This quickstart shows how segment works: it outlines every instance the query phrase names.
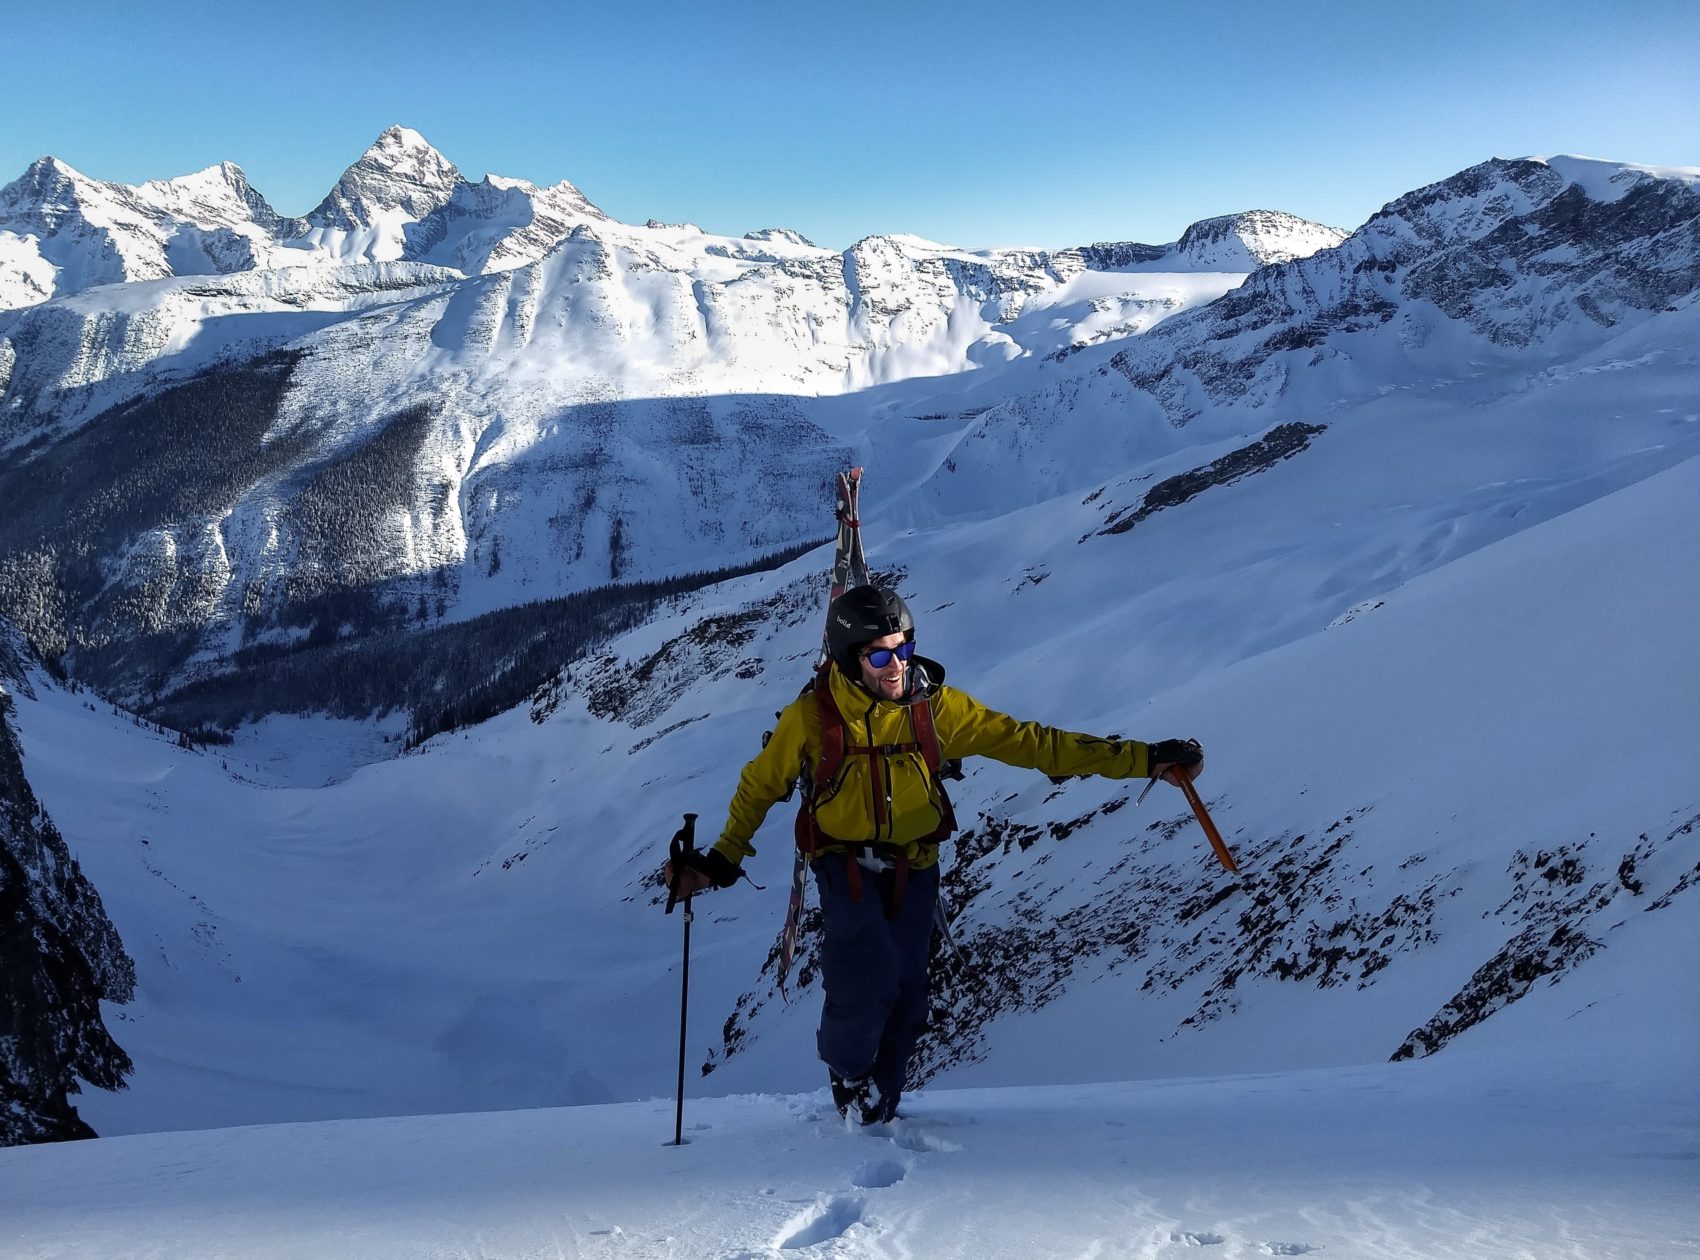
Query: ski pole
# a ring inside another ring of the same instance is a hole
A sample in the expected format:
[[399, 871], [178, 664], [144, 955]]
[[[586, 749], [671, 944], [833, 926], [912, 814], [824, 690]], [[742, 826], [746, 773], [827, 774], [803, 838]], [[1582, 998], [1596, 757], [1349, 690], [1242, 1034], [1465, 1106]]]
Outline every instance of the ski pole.
[[1223, 867], [1230, 872], [1237, 872], [1237, 865], [1206, 809], [1191, 780], [1183, 773], [1171, 771], [1173, 777], [1169, 780], [1181, 787]]
[[[688, 993], [691, 925], [693, 921], [692, 892], [688, 887], [684, 897], [680, 1032], [675, 1135], [673, 1146], [683, 1146], [682, 1129], [687, 1043]], [[671, 840], [669, 848], [670, 862], [673, 874], [665, 913], [671, 914], [679, 898], [679, 886], [689, 871], [686, 856], [694, 851], [694, 827], [697, 815], [685, 812], [683, 824]]]

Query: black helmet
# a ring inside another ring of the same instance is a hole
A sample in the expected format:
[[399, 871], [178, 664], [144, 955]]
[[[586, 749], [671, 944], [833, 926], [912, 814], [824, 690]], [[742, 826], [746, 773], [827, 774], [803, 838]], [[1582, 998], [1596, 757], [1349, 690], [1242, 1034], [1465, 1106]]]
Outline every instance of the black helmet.
[[894, 590], [869, 584], [849, 589], [832, 602], [828, 611], [828, 646], [831, 657], [851, 678], [859, 676], [858, 648], [874, 640], [898, 633], [913, 639], [914, 622], [908, 606]]

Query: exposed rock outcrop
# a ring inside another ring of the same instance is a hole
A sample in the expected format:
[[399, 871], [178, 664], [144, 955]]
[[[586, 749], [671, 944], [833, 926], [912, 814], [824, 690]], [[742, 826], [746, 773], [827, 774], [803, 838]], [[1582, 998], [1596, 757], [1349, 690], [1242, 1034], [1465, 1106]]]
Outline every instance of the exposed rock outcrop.
[[[133, 1064], [103, 1024], [100, 1001], [128, 1002], [134, 994], [135, 971], [97, 893], [69, 853], [64, 840], [35, 797], [25, 776], [21, 748], [11, 722], [13, 703], [6, 682], [0, 680], [0, 1146], [96, 1136], [68, 1099], [80, 1091], [79, 1080], [107, 1089], [122, 1089]], [[0, 656], [0, 671], [23, 656], [10, 631], [0, 625], [0, 642], [12, 640]]]

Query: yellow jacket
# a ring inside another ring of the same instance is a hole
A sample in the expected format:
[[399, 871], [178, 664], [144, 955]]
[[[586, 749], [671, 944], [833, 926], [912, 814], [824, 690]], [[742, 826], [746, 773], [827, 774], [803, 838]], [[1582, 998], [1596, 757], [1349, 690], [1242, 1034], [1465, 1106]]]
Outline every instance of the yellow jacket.
[[[1106, 739], [1016, 720], [941, 682], [927, 684], [941, 757], [948, 760], [978, 755], [1053, 775], [1093, 774], [1117, 779], [1146, 777], [1149, 769], [1147, 744], [1139, 741]], [[845, 755], [833, 780], [824, 787], [814, 805], [819, 829], [849, 846], [873, 841], [904, 848], [913, 867], [927, 867], [937, 862], [937, 844], [926, 840], [943, 822], [941, 791], [919, 749], [879, 754], [891, 801], [886, 824], [877, 835], [867, 755]], [[714, 846], [728, 861], [739, 866], [756, 851], [750, 841], [773, 805], [784, 796], [802, 771], [811, 779], [820, 756], [821, 726], [812, 687], [785, 708], [767, 746], [744, 767], [722, 834]], [[908, 702], [877, 699], [834, 668], [830, 672], [831, 693], [845, 722], [847, 746], [892, 745], [915, 742]], [[913, 665], [942, 680], [943, 671], [936, 663], [916, 657]]]

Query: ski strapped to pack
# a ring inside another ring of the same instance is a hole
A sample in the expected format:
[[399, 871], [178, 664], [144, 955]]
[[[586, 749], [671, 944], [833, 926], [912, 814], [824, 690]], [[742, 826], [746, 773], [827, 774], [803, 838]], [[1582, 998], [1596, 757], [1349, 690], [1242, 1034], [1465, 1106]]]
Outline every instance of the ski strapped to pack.
[[[860, 533], [859, 496], [862, 468], [856, 467], [838, 475], [835, 482], [836, 542], [828, 605], [852, 587], [867, 584], [869, 577]], [[787, 980], [794, 960], [806, 887], [807, 857], [799, 846], [795, 852], [787, 912], [780, 939], [777, 981], [782, 997], [789, 1002]], [[830, 662], [828, 637], [823, 632], [822, 645], [816, 661], [817, 670]], [[806, 776], [800, 776], [799, 784], [807, 796], [808, 784]]]

